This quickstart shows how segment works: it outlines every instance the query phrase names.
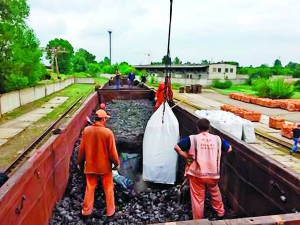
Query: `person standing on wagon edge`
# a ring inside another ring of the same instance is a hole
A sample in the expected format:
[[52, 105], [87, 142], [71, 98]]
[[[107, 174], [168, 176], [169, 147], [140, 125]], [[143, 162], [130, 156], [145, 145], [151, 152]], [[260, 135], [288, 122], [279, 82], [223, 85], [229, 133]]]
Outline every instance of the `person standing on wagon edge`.
[[221, 151], [229, 153], [232, 149], [225, 140], [221, 140], [219, 136], [215, 135], [209, 133], [210, 122], [207, 119], [203, 118], [198, 120], [197, 125], [199, 134], [195, 135], [192, 135], [180, 141], [174, 148], [176, 152], [187, 160], [187, 164], [184, 176], [188, 178], [190, 183], [190, 189], [192, 206], [193, 218], [196, 219], [204, 219], [205, 188], [207, 187], [211, 197], [211, 203], [219, 218], [222, 218], [225, 214], [224, 206], [222, 201], [222, 197], [218, 186], [218, 182], [220, 177], [220, 169]]
[[[112, 170], [118, 169], [120, 163], [117, 151], [113, 132], [109, 129], [105, 127], [107, 118], [110, 118], [104, 110], [100, 109], [95, 114], [95, 122], [93, 125], [89, 126], [84, 129], [78, 155], [78, 168], [81, 172], [84, 166], [84, 172], [86, 176], [86, 187], [84, 200], [82, 210], [82, 216], [88, 216], [92, 214], [94, 202], [94, 194], [98, 181], [98, 177], [100, 177], [102, 181], [102, 185], [105, 194], [106, 208], [106, 215], [109, 217], [113, 216], [115, 212], [114, 187]], [[114, 166], [112, 169], [112, 162]]]

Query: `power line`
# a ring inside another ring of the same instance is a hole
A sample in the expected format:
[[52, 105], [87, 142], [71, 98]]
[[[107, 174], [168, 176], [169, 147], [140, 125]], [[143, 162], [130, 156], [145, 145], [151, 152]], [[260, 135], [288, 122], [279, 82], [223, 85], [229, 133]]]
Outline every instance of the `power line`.
[[52, 71], [55, 72], [54, 69], [54, 63], [56, 68], [56, 73], [59, 74], [59, 69], [58, 62], [57, 58], [58, 54], [66, 53], [70, 53], [69, 52], [68, 50], [67, 52], [65, 48], [61, 48], [60, 46], [56, 47], [52, 47], [48, 48], [50, 47], [43, 48], [41, 49], [45, 52], [50, 53], [51, 57], [51, 61]]

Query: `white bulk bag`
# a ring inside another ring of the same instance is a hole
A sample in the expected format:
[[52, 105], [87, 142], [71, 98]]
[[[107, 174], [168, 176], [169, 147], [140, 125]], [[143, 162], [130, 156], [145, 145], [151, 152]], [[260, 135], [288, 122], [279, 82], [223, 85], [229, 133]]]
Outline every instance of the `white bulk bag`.
[[247, 143], [254, 143], [256, 142], [256, 138], [255, 133], [254, 124], [251, 122], [247, 120], [244, 120], [243, 123], [243, 140]]
[[227, 121], [225, 121], [221, 122], [219, 128], [220, 128], [228, 133], [231, 133], [232, 122], [229, 120]]
[[241, 123], [233, 119], [231, 121], [230, 133], [237, 138], [241, 140], [242, 138], [243, 127]]
[[174, 184], [176, 180], [177, 166], [178, 155], [174, 149], [174, 146], [178, 143], [180, 139], [179, 130], [179, 125], [178, 121], [167, 102], [165, 104], [164, 123], [162, 123], [163, 111], [163, 104], [157, 109], [148, 122], [146, 128], [143, 141], [143, 180], [158, 183], [170, 184]]
[[242, 138], [245, 142], [250, 143], [254, 143], [256, 140], [255, 134], [254, 125], [253, 123], [247, 120], [233, 114], [233, 113], [220, 110], [196, 110], [195, 113], [199, 118], [207, 118], [213, 126], [214, 126], [218, 129], [221, 129], [231, 134], [241, 140]]

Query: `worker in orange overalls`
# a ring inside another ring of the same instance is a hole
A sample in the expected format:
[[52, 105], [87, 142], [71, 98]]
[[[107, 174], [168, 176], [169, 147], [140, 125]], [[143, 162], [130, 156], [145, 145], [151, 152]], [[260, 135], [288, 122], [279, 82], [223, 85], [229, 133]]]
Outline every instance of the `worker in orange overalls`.
[[[78, 154], [78, 168], [81, 172], [83, 168], [86, 175], [86, 188], [82, 211], [82, 216], [90, 216], [93, 210], [94, 200], [94, 194], [98, 181], [98, 177], [100, 177], [102, 181], [102, 186], [104, 190], [106, 203], [106, 213], [108, 217], [113, 216], [115, 212], [114, 189], [113, 177], [112, 170], [118, 169], [120, 163], [116, 147], [114, 135], [112, 131], [106, 127], [106, 120], [110, 117], [104, 110], [100, 109], [95, 114], [95, 122], [93, 125], [89, 126], [84, 129]], [[112, 162], [114, 166], [112, 169]]]
[[[164, 97], [165, 89], [165, 83], [163, 82], [161, 83], [160, 83], [156, 92], [156, 103], [154, 109], [155, 112], [165, 100], [165, 95]], [[170, 101], [171, 101], [173, 97], [173, 93], [171, 85], [168, 77], [165, 79], [167, 79], [166, 96], [167, 100]]]
[[[185, 171], [185, 177], [189, 179], [193, 216], [194, 219], [204, 219], [205, 188], [207, 187], [212, 199], [211, 202], [212, 206], [217, 213], [218, 217], [221, 218], [224, 216], [225, 212], [221, 194], [218, 186], [218, 182], [220, 177], [220, 169], [221, 151], [229, 153], [232, 149], [230, 145], [225, 141], [220, 139], [220, 137], [209, 133], [210, 122], [207, 119], [203, 118], [197, 122], [198, 131], [198, 135], [192, 135], [180, 141], [174, 148], [174, 149], [178, 154], [186, 159], [188, 165]], [[222, 149], [222, 143], [228, 146]]]

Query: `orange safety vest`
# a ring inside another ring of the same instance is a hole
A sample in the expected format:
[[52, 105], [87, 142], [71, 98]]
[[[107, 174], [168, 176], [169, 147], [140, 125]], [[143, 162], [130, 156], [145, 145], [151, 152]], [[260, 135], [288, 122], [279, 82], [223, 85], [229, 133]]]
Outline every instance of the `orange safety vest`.
[[192, 162], [187, 163], [185, 170], [185, 176], [189, 175], [200, 178], [220, 179], [220, 171], [221, 149], [221, 140], [219, 136], [211, 134], [207, 132], [203, 132], [196, 135], [191, 135], [190, 138], [191, 146], [189, 152], [189, 157], [193, 159]]

